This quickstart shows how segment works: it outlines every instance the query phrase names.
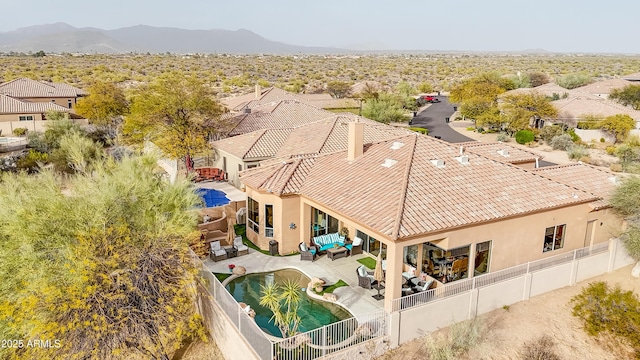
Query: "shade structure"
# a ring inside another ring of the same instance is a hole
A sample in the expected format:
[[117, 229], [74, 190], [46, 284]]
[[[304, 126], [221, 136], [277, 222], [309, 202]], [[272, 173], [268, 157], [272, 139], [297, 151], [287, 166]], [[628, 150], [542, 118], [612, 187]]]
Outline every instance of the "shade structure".
[[227, 234], [227, 240], [230, 245], [233, 246], [233, 244], [235, 236], [235, 230], [234, 226], [235, 224], [235, 220], [231, 217], [226, 217], [228, 225]]
[[380, 295], [381, 283], [384, 279], [384, 275], [382, 267], [382, 251], [380, 251], [377, 258], [376, 265], [375, 267], [373, 276], [377, 283], [377, 294], [372, 296], [377, 300], [379, 300], [385, 297], [381, 293]]

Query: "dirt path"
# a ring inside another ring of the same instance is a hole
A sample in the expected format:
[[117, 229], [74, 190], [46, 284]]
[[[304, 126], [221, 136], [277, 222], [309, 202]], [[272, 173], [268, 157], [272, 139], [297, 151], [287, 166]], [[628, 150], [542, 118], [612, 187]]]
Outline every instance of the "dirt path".
[[[619, 284], [622, 289], [633, 291], [640, 295], [640, 281], [630, 275], [632, 266], [628, 266], [614, 272], [596, 277], [579, 283], [574, 286], [562, 288], [512, 305], [506, 309], [498, 309], [479, 317], [487, 327], [483, 344], [466, 359], [489, 359], [493, 360], [520, 359], [519, 353], [524, 343], [532, 341], [543, 335], [550, 335], [555, 341], [555, 351], [561, 359], [608, 360], [623, 359], [622, 355], [613, 353], [606, 345], [619, 346], [615, 341], [603, 343], [587, 335], [582, 329], [580, 321], [571, 314], [570, 299], [579, 293], [583, 287], [594, 281], [607, 281], [610, 285]], [[426, 336], [405, 344], [381, 357], [380, 359], [425, 359], [424, 345]]]

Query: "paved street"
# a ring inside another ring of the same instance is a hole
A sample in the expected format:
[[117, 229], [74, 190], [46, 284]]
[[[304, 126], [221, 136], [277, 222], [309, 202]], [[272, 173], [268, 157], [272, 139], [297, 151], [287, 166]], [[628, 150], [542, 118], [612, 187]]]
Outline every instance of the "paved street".
[[454, 130], [446, 123], [445, 118], [452, 116], [454, 112], [453, 105], [448, 101], [448, 97], [444, 96], [436, 96], [441, 102], [432, 104], [412, 119], [412, 126], [425, 128], [429, 130], [429, 136], [439, 136], [442, 140], [453, 143], [472, 141], [474, 140], [461, 134]]

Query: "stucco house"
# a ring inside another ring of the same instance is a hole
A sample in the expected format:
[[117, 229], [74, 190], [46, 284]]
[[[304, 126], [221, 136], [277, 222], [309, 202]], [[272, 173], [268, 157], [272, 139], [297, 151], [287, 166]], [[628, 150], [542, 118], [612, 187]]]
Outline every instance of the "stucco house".
[[3, 134], [11, 134], [15, 128], [25, 128], [31, 131], [40, 131], [44, 130], [44, 125], [41, 121], [46, 119], [46, 113], [49, 111], [56, 111], [70, 113], [69, 109], [50, 102], [31, 102], [18, 99], [6, 95], [0, 94], [0, 129]]
[[[309, 243], [313, 237], [348, 229], [349, 239], [363, 238], [363, 250], [375, 256], [380, 252], [386, 260], [386, 289], [385, 308], [391, 309], [393, 299], [401, 297], [403, 271], [434, 278], [439, 284], [496, 271], [583, 247], [587, 236], [590, 244], [608, 241], [617, 227], [613, 214], [601, 212], [598, 204], [605, 199], [602, 194], [591, 192], [588, 186], [572, 185], [556, 180], [552, 173], [538, 173], [464, 149], [429, 137], [414, 133], [368, 144], [364, 141], [365, 123], [349, 121], [347, 149], [326, 154], [300, 155], [268, 162], [240, 173], [240, 180], [245, 186], [248, 208], [247, 237], [260, 247], [267, 250], [269, 241], [276, 240], [281, 254], [296, 252], [300, 242]], [[458, 263], [455, 274], [443, 274], [442, 269], [447, 261]], [[593, 181], [610, 182], [601, 176]], [[593, 168], [585, 167], [580, 171], [593, 172]]]
[[71, 110], [72, 111], [79, 98], [89, 94], [83, 90], [67, 84], [38, 81], [26, 78], [19, 78], [14, 80], [0, 84], [0, 94], [6, 95], [13, 98], [34, 103], [52, 103]]

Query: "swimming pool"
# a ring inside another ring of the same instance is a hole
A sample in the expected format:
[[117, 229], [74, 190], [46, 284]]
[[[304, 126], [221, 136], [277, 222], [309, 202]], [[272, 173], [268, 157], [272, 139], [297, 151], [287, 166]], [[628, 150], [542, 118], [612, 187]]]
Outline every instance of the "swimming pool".
[[198, 192], [203, 199], [205, 203], [206, 207], [214, 207], [228, 204], [230, 201], [226, 196], [224, 192], [217, 190], [213, 189], [209, 189], [199, 188]]
[[[283, 269], [278, 271], [246, 275], [232, 280], [226, 285], [226, 289], [230, 292], [236, 301], [248, 304], [256, 313], [255, 320], [257, 324], [265, 332], [277, 337], [282, 337], [281, 332], [270, 320], [273, 313], [268, 309], [260, 305], [261, 287], [272, 282], [280, 284], [287, 280], [297, 281], [301, 289], [306, 287], [310, 279], [298, 270], [292, 269]], [[302, 294], [298, 312], [301, 319], [298, 332], [306, 332], [336, 322], [353, 317], [347, 310], [337, 304], [316, 300], [309, 298], [305, 291], [301, 290]]]

